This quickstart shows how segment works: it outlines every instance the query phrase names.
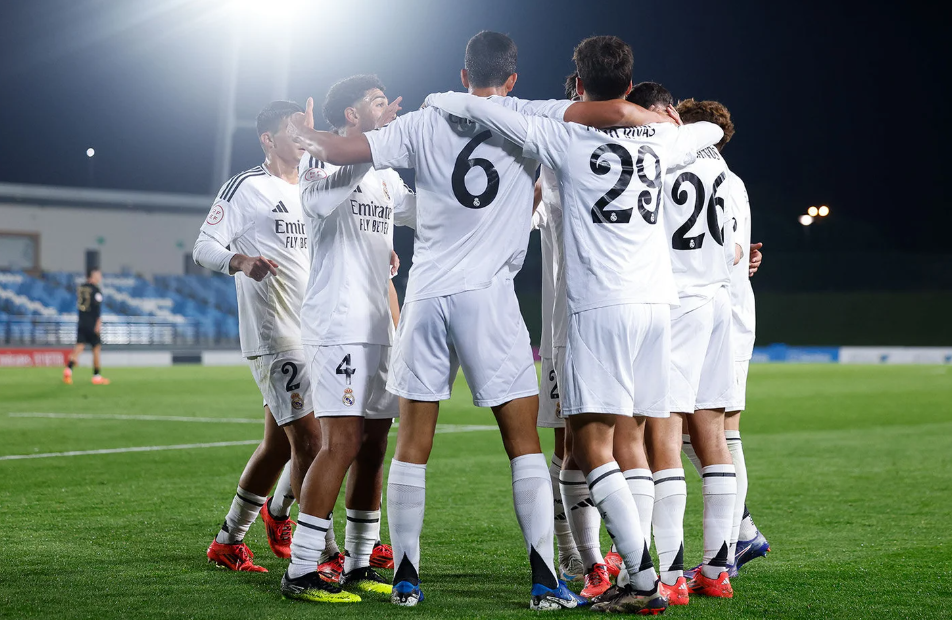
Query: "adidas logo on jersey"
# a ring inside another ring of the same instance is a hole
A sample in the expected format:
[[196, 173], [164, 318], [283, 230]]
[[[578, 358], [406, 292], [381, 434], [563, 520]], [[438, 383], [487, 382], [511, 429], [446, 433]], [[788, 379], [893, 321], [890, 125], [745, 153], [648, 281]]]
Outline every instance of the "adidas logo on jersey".
[[283, 201], [279, 201], [278, 203], [271, 212], [274, 213], [289, 213], [288, 208], [284, 205]]

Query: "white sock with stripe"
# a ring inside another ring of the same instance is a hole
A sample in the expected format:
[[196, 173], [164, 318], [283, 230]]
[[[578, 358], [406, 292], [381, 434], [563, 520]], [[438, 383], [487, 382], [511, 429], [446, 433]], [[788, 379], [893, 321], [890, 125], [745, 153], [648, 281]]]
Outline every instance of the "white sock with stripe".
[[356, 569], [370, 566], [370, 558], [374, 547], [379, 537], [381, 510], [366, 511], [347, 509], [346, 514], [344, 572], [348, 573]]
[[683, 525], [686, 503], [686, 490], [685, 473], [682, 468], [658, 470], [653, 475], [655, 487], [655, 501], [652, 519], [655, 545], [658, 555], [661, 581], [667, 585], [674, 585], [683, 574], [684, 563], [683, 556]]
[[267, 498], [256, 495], [238, 487], [237, 491], [221, 529], [216, 537], [216, 541], [223, 544], [234, 544], [242, 542], [248, 530], [258, 515]]
[[560, 487], [566, 514], [576, 546], [585, 570], [589, 571], [595, 563], [603, 563], [604, 559], [600, 550], [599, 535], [601, 519], [592, 499], [585, 477], [580, 470], [563, 470], [560, 475]]
[[270, 514], [274, 517], [280, 519], [290, 516], [290, 510], [295, 500], [291, 487], [290, 476], [291, 466], [289, 462], [285, 467], [275, 487], [269, 507]]
[[316, 571], [323, 555], [326, 533], [332, 526], [332, 519], [324, 519], [303, 513], [299, 513], [298, 519], [291, 546], [291, 562], [288, 568], [288, 577], [295, 579], [307, 574]]
[[726, 464], [709, 465], [702, 469], [703, 511], [703, 528], [704, 550], [701, 570], [707, 578], [716, 578], [734, 561], [729, 544], [733, 521], [735, 499], [737, 490], [734, 466]]
[[393, 549], [395, 566], [394, 582], [407, 581], [414, 585], [419, 585], [420, 535], [423, 526], [425, 503], [425, 479], [426, 465], [406, 463], [393, 459], [389, 473], [387, 492], [387, 507], [391, 544]]

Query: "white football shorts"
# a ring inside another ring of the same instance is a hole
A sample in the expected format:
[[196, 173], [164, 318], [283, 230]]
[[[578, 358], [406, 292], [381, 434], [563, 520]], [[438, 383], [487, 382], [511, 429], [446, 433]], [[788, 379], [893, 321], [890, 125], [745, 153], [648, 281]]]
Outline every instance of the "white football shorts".
[[248, 360], [252, 373], [264, 400], [264, 404], [268, 406], [277, 424], [283, 426], [312, 413], [311, 386], [307, 367], [302, 350], [297, 349], [278, 353], [261, 355]]
[[367, 419], [385, 419], [399, 417], [398, 398], [386, 390], [391, 346], [370, 344], [316, 345], [304, 344], [304, 350], [313, 384], [314, 409], [316, 417], [347, 416], [361, 416]]
[[553, 358], [543, 358], [541, 365], [541, 383], [539, 393], [539, 405], [537, 426], [543, 428], [564, 428], [565, 422], [562, 418], [558, 382]]
[[743, 361], [734, 361], [734, 370], [735, 378], [734, 389], [730, 403], [725, 408], [727, 412], [742, 411], [746, 410], [746, 397], [747, 383], [749, 368], [749, 360]]
[[570, 315], [563, 372], [558, 375], [563, 416], [587, 413], [604, 413], [627, 416], [668, 417], [669, 413], [667, 403], [670, 343], [670, 307], [666, 304], [622, 304], [588, 310]]
[[461, 366], [477, 407], [493, 407], [521, 397], [537, 395], [539, 388], [528, 332], [521, 314], [511, 279], [499, 278], [486, 288], [407, 302], [402, 309], [393, 352], [391, 371], [387, 387], [390, 392], [409, 399], [432, 402], [448, 399], [458, 370]]
[[696, 410], [724, 408], [730, 404], [734, 393], [734, 371], [733, 350], [731, 342], [731, 325], [732, 317], [728, 287], [720, 287], [714, 297], [698, 306], [686, 304], [672, 310], [671, 327], [671, 366], [669, 403], [672, 412], [692, 413]]

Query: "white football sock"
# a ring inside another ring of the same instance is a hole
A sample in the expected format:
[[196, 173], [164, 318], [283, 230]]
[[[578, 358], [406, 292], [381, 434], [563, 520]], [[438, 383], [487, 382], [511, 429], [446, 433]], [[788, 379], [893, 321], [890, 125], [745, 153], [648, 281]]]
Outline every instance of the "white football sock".
[[683, 468], [656, 471], [653, 475], [655, 482], [655, 501], [652, 519], [655, 545], [658, 555], [661, 580], [667, 585], [675, 585], [677, 579], [683, 576], [683, 525], [686, 503], [686, 484]]
[[327, 530], [332, 528], [332, 520], [321, 518], [303, 513], [299, 513], [297, 524], [291, 543], [291, 562], [288, 568], [288, 577], [295, 579], [307, 574], [316, 571], [324, 553], [325, 539]]
[[295, 500], [291, 487], [290, 476], [291, 465], [290, 461], [285, 467], [275, 487], [269, 507], [270, 514], [274, 517], [281, 519], [289, 516], [291, 507]]
[[657, 577], [641, 528], [636, 506], [625, 478], [615, 460], [592, 470], [586, 477], [593, 500], [604, 520], [608, 531], [628, 571], [630, 582], [634, 589], [644, 592], [654, 591]]
[[563, 460], [553, 454], [549, 470], [549, 474], [553, 496], [554, 518], [554, 530], [558, 548], [560, 561], [571, 556], [577, 556], [578, 553], [568, 520], [562, 498], [559, 479]]
[[746, 496], [748, 485], [746, 465], [740, 432], [735, 430], [725, 430], [725, 436], [735, 469], [737, 488], [730, 543], [732, 550], [736, 549], [736, 544], [739, 537], [741, 522], [744, 516]]
[[216, 541], [222, 544], [235, 544], [242, 541], [251, 525], [258, 515], [267, 498], [253, 494], [239, 487], [237, 491], [221, 529], [216, 537]]
[[733, 561], [729, 541], [732, 527], [735, 501], [737, 489], [734, 465], [718, 464], [702, 468], [703, 512], [703, 528], [704, 550], [701, 571], [707, 578], [717, 578]]
[[366, 511], [347, 509], [346, 514], [344, 572], [349, 573], [355, 569], [370, 566], [370, 558], [374, 547], [379, 538], [380, 520], [381, 514], [380, 510], [372, 511]]
[[392, 459], [387, 490], [387, 509], [391, 543], [393, 548], [395, 565], [394, 582], [407, 581], [414, 585], [419, 585], [420, 535], [423, 525], [425, 502], [425, 479], [426, 465], [406, 463]]
[[651, 539], [651, 527], [653, 510], [655, 498], [654, 480], [649, 469], [631, 469], [623, 472], [638, 511], [641, 529], [645, 537], [646, 544], [650, 549]]
[[739, 533], [739, 540], [749, 541], [755, 539], [758, 533], [758, 529], [754, 523], [750, 514], [745, 504], [742, 506], [743, 510], [743, 517], [740, 524]]
[[702, 465], [699, 458], [694, 450], [690, 439], [690, 435], [686, 434], [682, 434], [682, 451], [688, 458], [690, 460], [699, 476], [701, 475]]
[[549, 507], [553, 505], [550, 479], [544, 455], [537, 453], [519, 456], [510, 461], [511, 467], [514, 509], [527, 546], [532, 574], [532, 583], [552, 588], [558, 588], [558, 581], [553, 570], [553, 515]]
[[566, 514], [576, 546], [585, 570], [589, 571], [594, 564], [605, 562], [599, 546], [599, 531], [601, 523], [601, 519], [592, 499], [584, 476], [580, 470], [563, 470], [560, 475], [560, 487]]
[[340, 554], [339, 546], [337, 545], [333, 522], [334, 520], [332, 511], [328, 516], [329, 524], [325, 537], [324, 551], [322, 555], [321, 562], [322, 563], [326, 562]]

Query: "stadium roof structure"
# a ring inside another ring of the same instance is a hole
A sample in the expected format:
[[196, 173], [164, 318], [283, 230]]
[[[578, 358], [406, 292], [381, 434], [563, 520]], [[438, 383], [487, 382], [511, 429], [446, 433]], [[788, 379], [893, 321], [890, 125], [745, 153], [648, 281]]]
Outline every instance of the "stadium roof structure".
[[206, 212], [213, 197], [202, 195], [86, 188], [0, 183], [0, 203], [20, 203], [27, 205], [130, 210], [160, 212]]

